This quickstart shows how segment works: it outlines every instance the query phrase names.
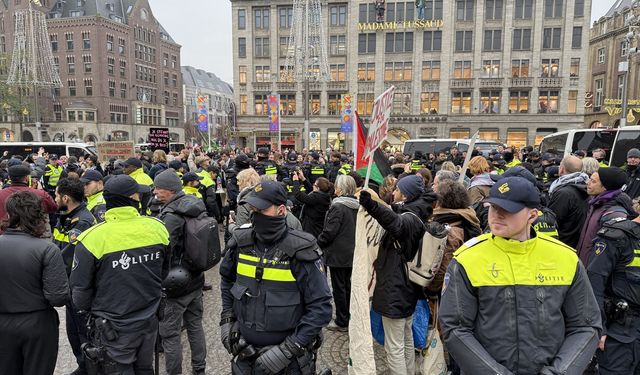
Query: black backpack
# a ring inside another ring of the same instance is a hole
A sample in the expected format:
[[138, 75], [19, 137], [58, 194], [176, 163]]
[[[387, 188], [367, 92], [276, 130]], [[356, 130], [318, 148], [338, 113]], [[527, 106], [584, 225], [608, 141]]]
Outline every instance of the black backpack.
[[221, 259], [221, 252], [218, 225], [216, 219], [208, 216], [206, 212], [202, 212], [198, 217], [184, 217], [185, 221], [184, 236], [184, 255], [183, 259], [187, 264], [190, 270], [197, 272], [203, 272], [208, 270], [215, 266]]

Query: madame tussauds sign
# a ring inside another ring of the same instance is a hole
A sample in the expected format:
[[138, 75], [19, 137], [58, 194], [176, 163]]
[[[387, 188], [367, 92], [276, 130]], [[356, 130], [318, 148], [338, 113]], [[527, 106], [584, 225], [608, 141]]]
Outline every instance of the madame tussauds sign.
[[413, 21], [404, 21], [378, 22], [362, 23], [358, 23], [358, 31], [392, 30], [430, 29], [435, 28], [441, 28], [444, 24], [443, 20], [417, 20]]

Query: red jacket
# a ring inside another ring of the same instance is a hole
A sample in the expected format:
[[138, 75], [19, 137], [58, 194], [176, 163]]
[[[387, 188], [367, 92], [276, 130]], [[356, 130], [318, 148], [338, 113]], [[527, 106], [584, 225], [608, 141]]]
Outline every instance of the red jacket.
[[[11, 186], [0, 190], [0, 220], [4, 220], [8, 218], [8, 215], [5, 207], [7, 198], [12, 194], [19, 191], [30, 191], [40, 197], [42, 201], [42, 206], [46, 213], [54, 213], [57, 209], [57, 205], [53, 199], [46, 191], [30, 188], [27, 184], [15, 182], [12, 182]], [[0, 230], [0, 234], [2, 233]]]

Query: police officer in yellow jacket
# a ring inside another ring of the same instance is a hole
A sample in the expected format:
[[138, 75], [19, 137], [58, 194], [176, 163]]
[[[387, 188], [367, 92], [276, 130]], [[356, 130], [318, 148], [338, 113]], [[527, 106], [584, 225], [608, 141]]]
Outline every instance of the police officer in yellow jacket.
[[531, 224], [536, 220], [539, 195], [534, 185], [522, 177], [507, 177], [492, 186], [489, 198], [485, 201], [490, 204], [488, 221], [492, 232], [472, 239], [455, 252], [445, 275], [440, 312], [440, 320], [446, 347], [465, 374], [533, 374], [550, 375], [554, 374], [581, 375], [589, 363], [597, 346], [601, 325], [600, 313], [585, 270], [573, 249], [550, 237], [537, 235]]
[[61, 177], [63, 177], [63, 169], [58, 163], [58, 156], [52, 153], [49, 157], [49, 163], [46, 165], [43, 177], [45, 188], [52, 193], [55, 189]]
[[72, 299], [76, 307], [91, 314], [93, 321], [90, 335], [92, 344], [83, 348], [87, 363], [96, 366], [99, 373], [114, 374], [153, 374], [153, 354], [158, 328], [157, 314], [162, 296], [162, 282], [170, 270], [166, 255], [169, 236], [164, 224], [160, 220], [140, 215], [137, 209], [141, 193], [149, 193], [148, 186], [140, 185], [128, 175], [113, 175], [106, 181], [104, 194], [107, 208], [104, 221], [79, 235], [70, 282]]
[[153, 181], [150, 176], [146, 174], [143, 168], [142, 160], [132, 157], [123, 162], [124, 168], [124, 173], [128, 175], [134, 179], [138, 184], [149, 187], [149, 192], [142, 193], [140, 199], [140, 212], [144, 214], [150, 214], [147, 209], [150, 203], [152, 196], [150, 192], [153, 185]]
[[[59, 221], [53, 232], [54, 242], [60, 249], [67, 271], [67, 276], [70, 275], [78, 236], [96, 223], [96, 221], [83, 202], [84, 198], [84, 187], [81, 181], [64, 178], [58, 182], [55, 194], [55, 201], [58, 207]], [[67, 303], [66, 308], [66, 327], [67, 337], [78, 365], [77, 374], [85, 374], [87, 370], [84, 358], [81, 349], [81, 345], [88, 341], [86, 329], [87, 315], [79, 312], [72, 303]]]
[[193, 172], [186, 172], [182, 177], [183, 188], [183, 192], [188, 195], [192, 195], [200, 199], [204, 198], [203, 197], [199, 189], [200, 182], [204, 178]]
[[[587, 270], [603, 318], [603, 329], [597, 353], [599, 370], [600, 375], [640, 374], [640, 217], [633, 220], [618, 218], [605, 223], [597, 234]], [[634, 209], [640, 213], [640, 201], [636, 200]]]
[[252, 210], [252, 225], [247, 224], [235, 230], [220, 268], [222, 297], [221, 332], [222, 343], [233, 356], [232, 374], [315, 374], [315, 355], [321, 343], [319, 336], [332, 317], [331, 296], [319, 247], [312, 236], [304, 232], [288, 228], [286, 221], [286, 193], [281, 184], [274, 181], [267, 181], [257, 185], [245, 200]]
[[104, 220], [104, 215], [106, 211], [106, 202], [103, 195], [104, 184], [103, 180], [103, 176], [98, 170], [86, 170], [80, 178], [80, 182], [84, 183], [84, 193], [87, 200], [87, 208], [95, 218], [98, 223], [103, 222]]

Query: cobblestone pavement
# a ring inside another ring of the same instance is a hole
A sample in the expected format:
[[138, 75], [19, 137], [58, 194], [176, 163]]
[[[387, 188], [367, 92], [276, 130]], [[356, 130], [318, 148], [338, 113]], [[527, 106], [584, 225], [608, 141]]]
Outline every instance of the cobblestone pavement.
[[[230, 375], [230, 356], [221, 344], [218, 325], [221, 308], [221, 300], [219, 288], [220, 278], [217, 267], [206, 273], [207, 281], [213, 285], [213, 290], [204, 292], [204, 327], [207, 343], [207, 367], [206, 374], [217, 375]], [[334, 374], [346, 374], [348, 359], [348, 334], [324, 330], [325, 341], [320, 351], [318, 369], [331, 368]], [[77, 366], [66, 336], [64, 309], [58, 309], [60, 320], [60, 332], [58, 360], [55, 375], [65, 375], [75, 370]], [[190, 365], [190, 352], [185, 330], [182, 335], [183, 351], [183, 368], [184, 374], [191, 374]], [[384, 357], [384, 349], [376, 344], [375, 349], [377, 367], [379, 374], [386, 374], [386, 365]], [[164, 359], [161, 353], [160, 364], [163, 375]]]

